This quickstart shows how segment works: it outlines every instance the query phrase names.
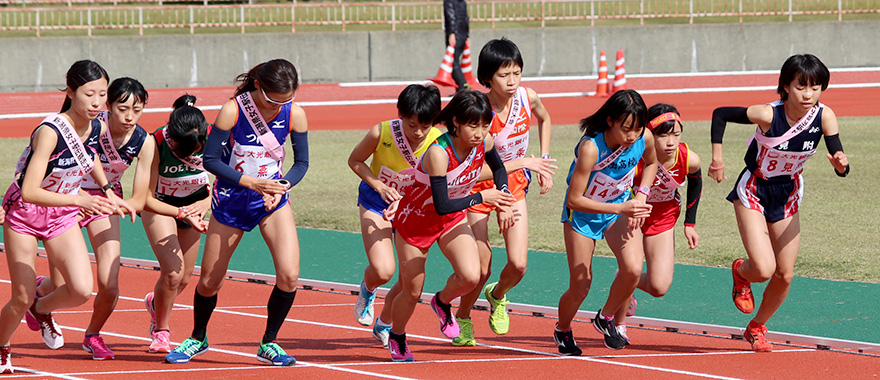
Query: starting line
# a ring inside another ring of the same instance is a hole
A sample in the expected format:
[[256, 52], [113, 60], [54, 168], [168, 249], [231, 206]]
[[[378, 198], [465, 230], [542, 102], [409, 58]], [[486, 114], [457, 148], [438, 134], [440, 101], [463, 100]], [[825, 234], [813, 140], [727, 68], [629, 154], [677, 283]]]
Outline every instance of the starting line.
[[[875, 343], [771, 331], [766, 334], [768, 339], [785, 342], [789, 344], [804, 344], [822, 350], [836, 349], [855, 350], [859, 353], [880, 353], [880, 344]], [[743, 335], [743, 328], [720, 325], [634, 316], [627, 318], [627, 323], [632, 325], [658, 327], [670, 332], [678, 332], [682, 331], [702, 333], [702, 335], [716, 334], [738, 338]], [[359, 285], [317, 280], [301, 279], [297, 283], [305, 290], [324, 290], [345, 292], [355, 295], [361, 290]], [[275, 275], [229, 270], [225, 279], [262, 284], [275, 284]], [[557, 309], [553, 307], [518, 303], [508, 303], [509, 311], [541, 317], [556, 315]], [[120, 263], [124, 266], [154, 270], [159, 270], [159, 261], [120, 257]], [[596, 316], [596, 312], [579, 310], [574, 318], [591, 320]], [[479, 298], [474, 307], [487, 310], [489, 306], [488, 301]], [[422, 292], [421, 301], [429, 303], [434, 294]], [[386, 296], [390, 289], [380, 287], [376, 291], [378, 295]], [[44, 247], [38, 247], [38, 255], [47, 256]], [[200, 266], [195, 266], [193, 275], [200, 275]], [[0, 251], [5, 252], [5, 244], [0, 242]], [[95, 262], [95, 256], [90, 253], [90, 261]]]

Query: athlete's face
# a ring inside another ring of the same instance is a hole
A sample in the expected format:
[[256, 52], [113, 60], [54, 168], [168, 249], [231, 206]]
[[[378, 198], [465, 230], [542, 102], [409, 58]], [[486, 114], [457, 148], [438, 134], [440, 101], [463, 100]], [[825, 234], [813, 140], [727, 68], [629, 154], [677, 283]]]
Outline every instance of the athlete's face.
[[484, 124], [480, 123], [476, 123], [460, 124], [456, 119], [452, 119], [456, 127], [456, 133], [457, 137], [466, 143], [471, 147], [475, 147], [482, 144], [489, 131], [489, 123]]
[[789, 108], [798, 109], [802, 110], [803, 113], [818, 103], [822, 90], [821, 84], [812, 84], [814, 83], [801, 84], [799, 78], [795, 78], [792, 82], [785, 86], [784, 85], [784, 90], [789, 94], [786, 103]]
[[283, 92], [272, 92], [264, 90], [258, 81], [255, 81], [255, 86], [259, 89], [255, 92], [259, 93], [260, 104], [258, 106], [261, 108], [272, 110], [277, 110], [289, 103], [293, 102], [296, 94], [295, 91]]
[[75, 90], [67, 89], [67, 95], [71, 100], [71, 106], [70, 111], [85, 119], [92, 120], [96, 118], [101, 109], [105, 105], [107, 98], [107, 92], [108, 84], [106, 79], [100, 77], [100, 79], [85, 83]]
[[135, 97], [130, 95], [125, 102], [115, 102], [107, 104], [110, 111], [110, 115], [109, 122], [111, 129], [116, 130], [128, 131], [136, 126], [143, 112], [144, 104], [140, 102], [136, 102]]
[[522, 70], [520, 66], [514, 63], [512, 63], [501, 67], [493, 74], [490, 84], [491, 91], [494, 91], [503, 94], [511, 95], [515, 94], [520, 84], [522, 77]]
[[618, 120], [613, 120], [609, 117], [607, 121], [610, 127], [606, 132], [606, 142], [609, 136], [615, 144], [625, 147], [628, 147], [635, 143], [643, 133], [644, 126], [640, 125], [634, 125], [635, 117], [629, 113], [624, 119]]
[[405, 117], [401, 116], [403, 124], [404, 135], [410, 143], [410, 144], [414, 149], [422, 143], [425, 139], [432, 126], [430, 123], [421, 123], [417, 115], [413, 115]]
[[666, 133], [658, 134], [654, 134], [654, 143], [658, 158], [662, 160], [662, 158], [667, 158], [675, 154], [681, 140], [682, 129], [680, 124], [676, 123], [673, 129]]

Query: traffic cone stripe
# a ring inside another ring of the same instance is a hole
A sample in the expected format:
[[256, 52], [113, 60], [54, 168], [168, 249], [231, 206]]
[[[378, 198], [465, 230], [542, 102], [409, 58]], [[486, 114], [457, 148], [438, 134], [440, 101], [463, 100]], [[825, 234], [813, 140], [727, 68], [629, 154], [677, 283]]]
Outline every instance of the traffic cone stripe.
[[477, 81], [473, 75], [473, 73], [470, 47], [469, 44], [469, 40], [466, 40], [465, 48], [464, 48], [461, 59], [461, 69], [464, 76], [466, 82], [474, 89], [477, 85]]
[[612, 93], [623, 90], [627, 89], [626, 83], [625, 72], [625, 65], [624, 50], [618, 50], [617, 52], [616, 63]]
[[450, 44], [447, 47], [436, 77], [428, 79], [438, 85], [443, 86], [455, 87], [456, 85], [451, 75], [452, 69], [454, 50], [454, 45]]
[[606, 57], [604, 51], [600, 51], [600, 58], [598, 74], [598, 78], [596, 92], [595, 96], [599, 97], [603, 97], [608, 96], [609, 84], [608, 77], [607, 62]]

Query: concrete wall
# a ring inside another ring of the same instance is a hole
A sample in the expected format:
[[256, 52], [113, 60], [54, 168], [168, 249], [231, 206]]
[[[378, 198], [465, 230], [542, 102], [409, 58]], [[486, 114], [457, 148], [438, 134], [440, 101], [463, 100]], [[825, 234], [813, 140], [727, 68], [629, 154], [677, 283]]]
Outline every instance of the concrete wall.
[[[443, 56], [443, 39], [441, 30], [431, 31], [213, 35], [172, 35], [137, 37], [0, 38], [0, 92], [49, 91], [63, 88], [65, 71], [74, 60], [89, 58], [101, 63], [112, 77], [129, 76], [139, 78], [147, 88], [231, 85], [236, 76], [256, 64], [274, 58], [286, 58], [296, 65], [304, 82], [329, 82], [411, 80], [433, 77]], [[615, 51], [625, 49], [628, 74], [645, 73], [759, 70], [777, 70], [786, 57], [795, 53], [809, 52], [819, 56], [830, 68], [880, 66], [880, 50], [876, 47], [880, 32], [880, 21], [849, 21], [843, 22], [677, 25], [642, 27], [563, 27], [520, 29], [476, 30], [472, 32], [473, 58], [475, 67], [480, 47], [490, 39], [506, 36], [518, 44], [525, 59], [524, 76], [588, 75], [596, 73], [599, 50], [606, 50], [612, 71]]]

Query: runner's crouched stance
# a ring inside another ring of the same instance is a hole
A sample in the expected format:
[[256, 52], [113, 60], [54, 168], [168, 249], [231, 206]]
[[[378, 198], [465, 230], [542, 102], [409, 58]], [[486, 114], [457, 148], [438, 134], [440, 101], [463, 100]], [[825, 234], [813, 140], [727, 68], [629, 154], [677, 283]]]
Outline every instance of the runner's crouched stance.
[[[414, 361], [406, 339], [405, 328], [423, 291], [426, 260], [429, 248], [436, 241], [454, 270], [442, 291], [437, 292], [431, 301], [431, 307], [439, 318], [441, 334], [451, 339], [457, 337], [460, 331], [452, 312], [450, 302], [476, 287], [480, 277], [479, 259], [474, 237], [466, 220], [466, 207], [485, 202], [499, 207], [503, 229], [516, 222], [508, 207], [515, 199], [507, 190], [507, 174], [491, 138], [487, 138], [488, 128], [492, 118], [491, 104], [485, 94], [475, 91], [458, 91], [441, 113], [438, 119], [449, 131], [441, 136], [427, 150], [413, 172], [415, 182], [404, 189], [403, 198], [390, 207], [386, 217], [393, 220], [399, 265], [400, 292], [393, 301], [392, 327], [388, 344], [392, 361]], [[485, 160], [494, 172], [496, 188], [487, 189], [475, 194], [469, 194], [479, 175]]]
[[[201, 266], [201, 276], [194, 295], [194, 325], [192, 335], [165, 357], [168, 363], [185, 363], [208, 349], [207, 324], [217, 303], [217, 295], [225, 277], [231, 256], [241, 240], [243, 233], [259, 226], [273, 259], [277, 281], [269, 297], [266, 328], [257, 352], [257, 360], [280, 366], [294, 365], [296, 361], [275, 342], [276, 336], [294, 301], [299, 273], [299, 246], [296, 228], [287, 192], [302, 179], [308, 168], [307, 119], [302, 108], [293, 103], [298, 85], [298, 77], [295, 67], [284, 59], [275, 59], [258, 65], [236, 79], [240, 82], [233, 98], [222, 107], [207, 141], [204, 157], [204, 168], [217, 176], [212, 193], [212, 211]], [[295, 163], [282, 178], [280, 171], [284, 156], [283, 144], [290, 134]]]
[[712, 146], [712, 161], [708, 175], [719, 182], [726, 178], [722, 153], [722, 139], [726, 123], [757, 124], [758, 128], [750, 142], [745, 158], [745, 166], [727, 199], [733, 203], [742, 241], [748, 258], [734, 260], [732, 265], [734, 305], [744, 313], [753, 313], [756, 304], [750, 286], [752, 282], [769, 282], [765, 289], [762, 302], [756, 314], [745, 329], [744, 336], [755, 351], [772, 351], [772, 345], [766, 341], [766, 323], [784, 301], [789, 291], [800, 242], [799, 207], [803, 194], [804, 181], [802, 174], [804, 164], [816, 152], [819, 139], [823, 137], [828, 151], [827, 157], [838, 176], [845, 177], [849, 172], [849, 163], [839, 139], [837, 119], [832, 110], [819, 102], [820, 94], [828, 87], [830, 76], [829, 70], [818, 58], [810, 54], [790, 56], [781, 67], [777, 91], [781, 99], [771, 104], [754, 105], [747, 108], [735, 107], [724, 107], [714, 110], [711, 130]]

